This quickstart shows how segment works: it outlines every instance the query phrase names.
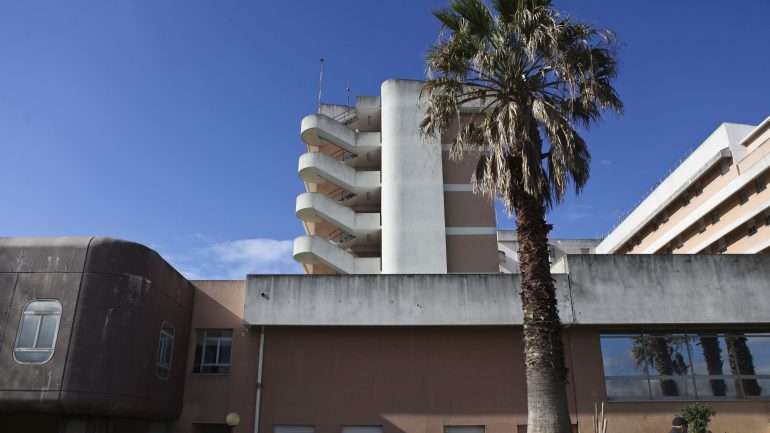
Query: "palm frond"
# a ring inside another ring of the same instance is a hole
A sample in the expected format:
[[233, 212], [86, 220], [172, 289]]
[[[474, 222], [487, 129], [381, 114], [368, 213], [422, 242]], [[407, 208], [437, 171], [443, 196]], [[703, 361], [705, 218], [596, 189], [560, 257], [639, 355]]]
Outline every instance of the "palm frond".
[[492, 0], [492, 10], [480, 0], [454, 0], [448, 8], [433, 12], [447, 32], [427, 53], [426, 62], [429, 78], [422, 92], [428, 106], [420, 127], [425, 134], [441, 134], [453, 128], [457, 131], [451, 142], [450, 157], [459, 158], [469, 152], [480, 152], [481, 156], [471, 180], [475, 191], [502, 201], [510, 213], [515, 207], [514, 196], [524, 193], [549, 206], [562, 200], [571, 186], [579, 193], [590, 175], [590, 155], [587, 144], [577, 131], [597, 122], [606, 110], [622, 112], [623, 104], [612, 84], [618, 72], [614, 36], [611, 32], [565, 18], [552, 8], [550, 0]]

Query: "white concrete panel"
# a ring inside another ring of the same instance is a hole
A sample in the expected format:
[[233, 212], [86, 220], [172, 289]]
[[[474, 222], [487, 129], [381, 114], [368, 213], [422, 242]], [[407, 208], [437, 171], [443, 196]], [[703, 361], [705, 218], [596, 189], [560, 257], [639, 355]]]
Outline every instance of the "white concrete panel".
[[296, 200], [295, 212], [298, 218], [306, 222], [317, 222], [323, 220], [349, 233], [356, 235], [364, 235], [376, 232], [380, 230], [380, 217], [379, 213], [358, 213], [349, 208], [342, 205], [334, 200], [319, 193], [313, 193], [307, 192], [299, 195]]
[[380, 273], [380, 257], [359, 258], [354, 256], [327, 240], [317, 236], [300, 236], [294, 240], [293, 247], [293, 256], [296, 261], [305, 264], [322, 264], [339, 272], [345, 274], [376, 274]]
[[302, 154], [299, 160], [298, 173], [301, 179], [306, 182], [318, 183], [329, 182], [341, 187], [350, 192], [359, 193], [374, 191], [380, 188], [380, 171], [358, 171], [325, 154], [314, 152]]
[[398, 80], [388, 80], [381, 85], [382, 147], [382, 273], [447, 273], [442, 162], [440, 139], [422, 137], [419, 130], [419, 124], [425, 112], [425, 107], [420, 103], [419, 98], [423, 83], [418, 81]]
[[322, 146], [326, 144], [332, 144], [355, 154], [370, 151], [376, 149], [380, 146], [380, 134], [376, 132], [358, 132], [353, 130], [343, 123], [322, 114], [311, 114], [303, 118], [301, 124], [301, 136], [304, 142], [313, 146]]

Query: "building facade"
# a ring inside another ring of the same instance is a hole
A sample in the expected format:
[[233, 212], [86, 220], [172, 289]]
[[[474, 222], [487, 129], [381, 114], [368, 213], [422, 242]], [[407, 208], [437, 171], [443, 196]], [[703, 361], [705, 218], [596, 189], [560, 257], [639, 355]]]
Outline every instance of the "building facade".
[[[0, 241], [0, 280], [4, 281], [0, 357], [5, 372], [0, 393], [0, 431], [54, 433], [221, 433], [450, 433], [525, 432], [527, 419], [518, 275], [500, 273], [279, 276], [251, 275], [241, 281], [185, 281], [152, 250], [128, 242], [99, 239], [7, 239]], [[767, 432], [770, 410], [770, 304], [766, 295], [770, 271], [770, 257], [755, 255], [567, 255], [567, 273], [554, 275], [570, 372], [568, 388], [571, 420], [577, 432], [590, 432], [594, 403], [606, 401], [611, 430], [638, 433], [665, 431], [672, 415], [690, 402], [703, 402], [717, 410], [711, 430]]]
[[427, 137], [420, 134], [419, 125], [426, 108], [420, 97], [423, 82], [408, 80], [387, 80], [382, 84], [380, 96], [357, 97], [355, 106], [321, 105], [318, 113], [306, 116], [301, 123], [301, 135], [308, 152], [300, 156], [298, 172], [307, 190], [296, 199], [296, 214], [303, 223], [306, 233], [294, 241], [294, 256], [304, 267], [308, 274], [368, 274], [498, 272], [495, 212], [491, 202], [474, 194], [469, 182], [477, 159], [471, 155], [460, 161], [451, 160], [448, 153], [452, 132], [440, 137]]
[[[382, 84], [380, 97], [358, 97], [355, 107], [325, 105], [302, 121], [301, 136], [308, 149], [299, 159], [299, 174], [307, 188], [296, 200], [296, 213], [306, 230], [294, 243], [294, 256], [310, 275], [249, 275], [240, 280], [187, 281], [153, 250], [134, 243], [105, 238], [0, 238], [0, 432], [84, 433], [526, 433], [527, 413], [516, 236], [512, 231], [497, 231], [493, 205], [472, 193], [469, 181], [475, 158], [452, 161], [447, 152], [453, 133], [427, 139], [419, 134], [421, 82], [390, 79]], [[763, 252], [764, 227], [746, 230], [744, 224], [765, 218], [765, 168], [770, 162], [770, 120], [759, 126], [723, 125], [607, 239], [551, 240], [550, 250], [569, 372], [568, 394], [571, 421], [576, 432], [591, 432], [594, 404], [606, 401], [611, 431], [646, 433], [666, 431], [672, 416], [688, 403], [703, 402], [717, 410], [710, 429], [716, 432], [769, 432], [770, 408], [770, 258], [762, 255], [602, 254], [593, 253], [666, 252], [675, 239], [675, 252], [710, 252], [724, 237], [728, 253], [752, 240], [743, 252]], [[717, 220], [689, 238], [694, 215], [710, 215], [723, 208]]]
[[770, 248], [770, 171], [770, 117], [757, 126], [724, 123], [701, 144], [630, 213], [595, 249], [599, 254], [767, 254]]

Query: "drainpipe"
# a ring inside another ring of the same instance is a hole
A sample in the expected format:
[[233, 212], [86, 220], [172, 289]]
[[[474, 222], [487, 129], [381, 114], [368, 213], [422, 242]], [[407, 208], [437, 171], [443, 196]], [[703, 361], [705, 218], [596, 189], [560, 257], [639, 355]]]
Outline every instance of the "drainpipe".
[[259, 433], [261, 401], [262, 386], [263, 366], [264, 352], [265, 330], [265, 326], [261, 326], [260, 329], [259, 344], [258, 365], [256, 389], [255, 408], [254, 424], [253, 433]]

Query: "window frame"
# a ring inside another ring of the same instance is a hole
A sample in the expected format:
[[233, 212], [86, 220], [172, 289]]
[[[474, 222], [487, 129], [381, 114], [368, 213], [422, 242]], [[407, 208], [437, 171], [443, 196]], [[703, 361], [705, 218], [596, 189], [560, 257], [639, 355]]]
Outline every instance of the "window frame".
[[347, 429], [362, 428], [379, 429], [379, 433], [384, 433], [384, 426], [381, 424], [342, 424], [339, 429], [339, 433], [345, 433]]
[[[19, 319], [16, 337], [14, 341], [13, 352], [13, 359], [17, 364], [26, 365], [43, 365], [49, 362], [54, 356], [63, 311], [63, 307], [59, 299], [51, 298], [42, 298], [38, 299], [33, 299], [26, 303], [23, 309]], [[24, 328], [24, 320], [26, 316], [38, 316], [33, 345], [32, 347], [20, 347], [19, 345], [22, 332]], [[52, 316], [56, 318], [56, 322], [52, 338], [51, 347], [42, 348], [38, 346], [40, 334], [43, 322], [43, 317]], [[41, 313], [28, 311], [30, 307], [37, 302], [55, 302], [58, 307], [58, 312], [45, 312]], [[22, 361], [17, 358], [17, 352], [48, 352], [48, 357], [43, 361]]]
[[480, 433], [487, 433], [487, 424], [447, 424], [443, 426], [442, 433], [450, 433], [451, 431], [455, 431], [466, 429], [476, 429], [476, 428], [480, 429]]
[[[602, 373], [605, 392], [605, 396], [609, 402], [613, 403], [698, 401], [711, 402], [758, 401], [770, 401], [770, 391], [765, 395], [754, 396], [747, 394], [744, 388], [744, 381], [759, 380], [770, 381], [770, 373], [760, 374], [745, 374], [739, 371], [734, 373], [731, 369], [731, 364], [737, 365], [732, 353], [728, 352], [723, 355], [726, 369], [729, 371], [720, 375], [700, 374], [695, 372], [695, 364], [693, 356], [693, 341], [704, 336], [710, 336], [727, 339], [732, 336], [745, 336], [749, 342], [751, 338], [763, 338], [770, 342], [770, 332], [756, 331], [707, 331], [701, 332], [689, 330], [684, 332], [679, 331], [665, 332], [600, 332], [600, 349], [602, 358]], [[683, 375], [664, 375], [651, 373], [649, 365], [645, 364], [644, 373], [637, 375], [607, 375], [605, 371], [605, 356], [601, 343], [603, 339], [643, 337], [656, 337], [683, 336], [688, 358], [688, 371]], [[631, 397], [616, 397], [612, 398], [608, 395], [607, 388], [608, 380], [634, 380], [647, 383], [648, 393], [648, 399], [642, 399]], [[678, 382], [685, 380], [692, 389], [690, 394], [671, 397], [662, 397], [653, 392], [654, 381], [672, 379]], [[698, 386], [698, 380], [707, 382], [711, 380], [722, 380], [726, 383], [731, 382], [734, 388], [734, 395], [727, 395], [723, 397], [710, 395], [701, 395]]]
[[[233, 329], [229, 328], [197, 328], [196, 333], [195, 352], [193, 358], [193, 368], [192, 373], [198, 375], [227, 375], [231, 373], [232, 363]], [[206, 363], [206, 354], [207, 340], [216, 338], [217, 343], [216, 358], [216, 363]], [[220, 362], [221, 350], [223, 340], [229, 340], [230, 344], [230, 358], [229, 362], [225, 364]], [[207, 335], [209, 331], [216, 331], [220, 332], [224, 331], [229, 332], [230, 336], [210, 337]], [[202, 370], [205, 367], [227, 368], [227, 371], [207, 372]], [[198, 347], [198, 342], [202, 340], [200, 361], [197, 359]]]
[[[170, 378], [173, 365], [175, 345], [175, 328], [169, 321], [162, 321], [159, 334], [158, 347], [156, 354], [156, 376], [163, 380], [167, 380]], [[163, 359], [162, 356], [164, 353], [168, 353], [168, 359], [167, 363], [162, 363]], [[164, 345], [164, 335], [166, 339], [170, 338], [171, 345]], [[171, 333], [167, 332], [167, 328], [171, 330]], [[165, 371], [165, 375], [161, 374], [161, 371]], [[167, 349], [166, 352], [162, 350]]]

